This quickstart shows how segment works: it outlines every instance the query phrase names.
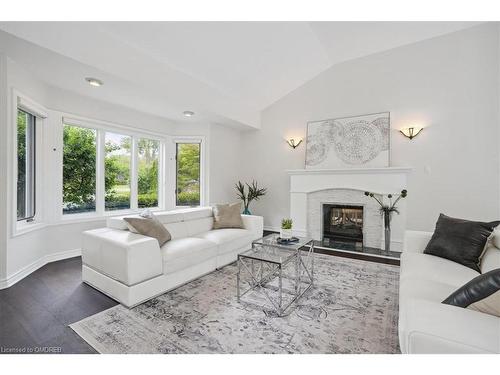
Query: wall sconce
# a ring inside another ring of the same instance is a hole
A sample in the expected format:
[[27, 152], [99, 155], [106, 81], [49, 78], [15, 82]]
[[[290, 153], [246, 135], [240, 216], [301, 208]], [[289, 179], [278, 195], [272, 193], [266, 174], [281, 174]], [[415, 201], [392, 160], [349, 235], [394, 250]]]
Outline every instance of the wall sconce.
[[302, 142], [302, 139], [300, 138], [297, 139], [291, 138], [286, 141], [289, 145], [291, 147], [294, 149], [298, 147]]
[[423, 129], [422, 127], [410, 127], [406, 128], [400, 129], [400, 133], [411, 140], [419, 134]]

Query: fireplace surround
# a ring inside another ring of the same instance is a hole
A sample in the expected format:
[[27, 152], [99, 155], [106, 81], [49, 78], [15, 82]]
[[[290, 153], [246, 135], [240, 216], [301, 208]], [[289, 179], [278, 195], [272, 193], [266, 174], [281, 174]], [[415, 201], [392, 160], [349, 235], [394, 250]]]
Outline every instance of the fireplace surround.
[[[378, 203], [364, 195], [364, 191], [371, 191], [380, 196], [384, 194], [396, 193], [404, 189], [412, 190], [407, 183], [411, 168], [403, 167], [388, 167], [386, 168], [355, 168], [349, 169], [315, 170], [300, 169], [287, 171], [290, 177], [290, 215], [294, 223], [294, 235], [303, 236], [309, 236], [318, 241], [322, 240], [323, 215], [322, 210], [323, 204], [329, 204], [359, 206], [363, 207], [363, 246], [384, 249], [383, 232], [383, 218], [380, 214]], [[398, 207], [401, 214], [393, 216], [392, 225], [391, 249], [395, 251], [401, 251], [403, 246], [403, 239], [406, 226], [406, 201], [402, 199]]]

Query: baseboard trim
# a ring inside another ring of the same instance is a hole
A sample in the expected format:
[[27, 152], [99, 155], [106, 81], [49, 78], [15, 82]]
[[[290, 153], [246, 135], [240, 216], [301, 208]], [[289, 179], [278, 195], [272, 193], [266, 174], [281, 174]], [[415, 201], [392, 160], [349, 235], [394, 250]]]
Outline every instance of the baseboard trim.
[[74, 249], [72, 250], [64, 251], [47, 255], [35, 261], [11, 275], [4, 279], [0, 280], [0, 290], [8, 288], [12, 286], [18, 282], [38, 269], [49, 263], [61, 260], [79, 256], [81, 255], [81, 249]]

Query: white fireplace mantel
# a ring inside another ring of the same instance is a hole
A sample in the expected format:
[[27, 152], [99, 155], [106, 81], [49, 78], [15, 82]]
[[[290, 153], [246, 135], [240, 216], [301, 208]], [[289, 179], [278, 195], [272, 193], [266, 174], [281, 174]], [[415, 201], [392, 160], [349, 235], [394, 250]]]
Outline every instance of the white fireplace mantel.
[[[386, 168], [362, 168], [317, 170], [303, 169], [286, 171], [290, 176], [290, 211], [294, 224], [294, 231], [299, 235], [310, 235], [307, 220], [309, 210], [308, 203], [308, 194], [324, 190], [341, 189], [368, 191], [378, 194], [397, 194], [403, 189], [409, 189], [407, 185], [408, 176], [412, 171], [412, 167], [388, 167]], [[398, 204], [401, 214], [394, 218], [394, 237], [392, 241], [395, 249], [402, 247], [402, 238], [406, 224], [406, 214], [405, 203], [403, 200]]]
[[338, 169], [301, 169], [287, 170], [288, 175], [298, 175], [329, 174], [374, 174], [372, 173], [381, 174], [398, 174], [402, 173], [407, 174], [412, 171], [412, 167], [385, 167], [381, 168], [360, 168]]

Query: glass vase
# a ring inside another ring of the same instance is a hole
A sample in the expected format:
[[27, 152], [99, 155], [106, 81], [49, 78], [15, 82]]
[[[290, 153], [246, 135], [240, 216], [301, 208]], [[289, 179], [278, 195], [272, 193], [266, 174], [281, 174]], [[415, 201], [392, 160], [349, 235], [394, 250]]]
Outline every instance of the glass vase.
[[391, 233], [391, 212], [388, 210], [384, 210], [384, 232], [385, 238], [384, 242], [385, 244], [385, 251], [390, 251]]

